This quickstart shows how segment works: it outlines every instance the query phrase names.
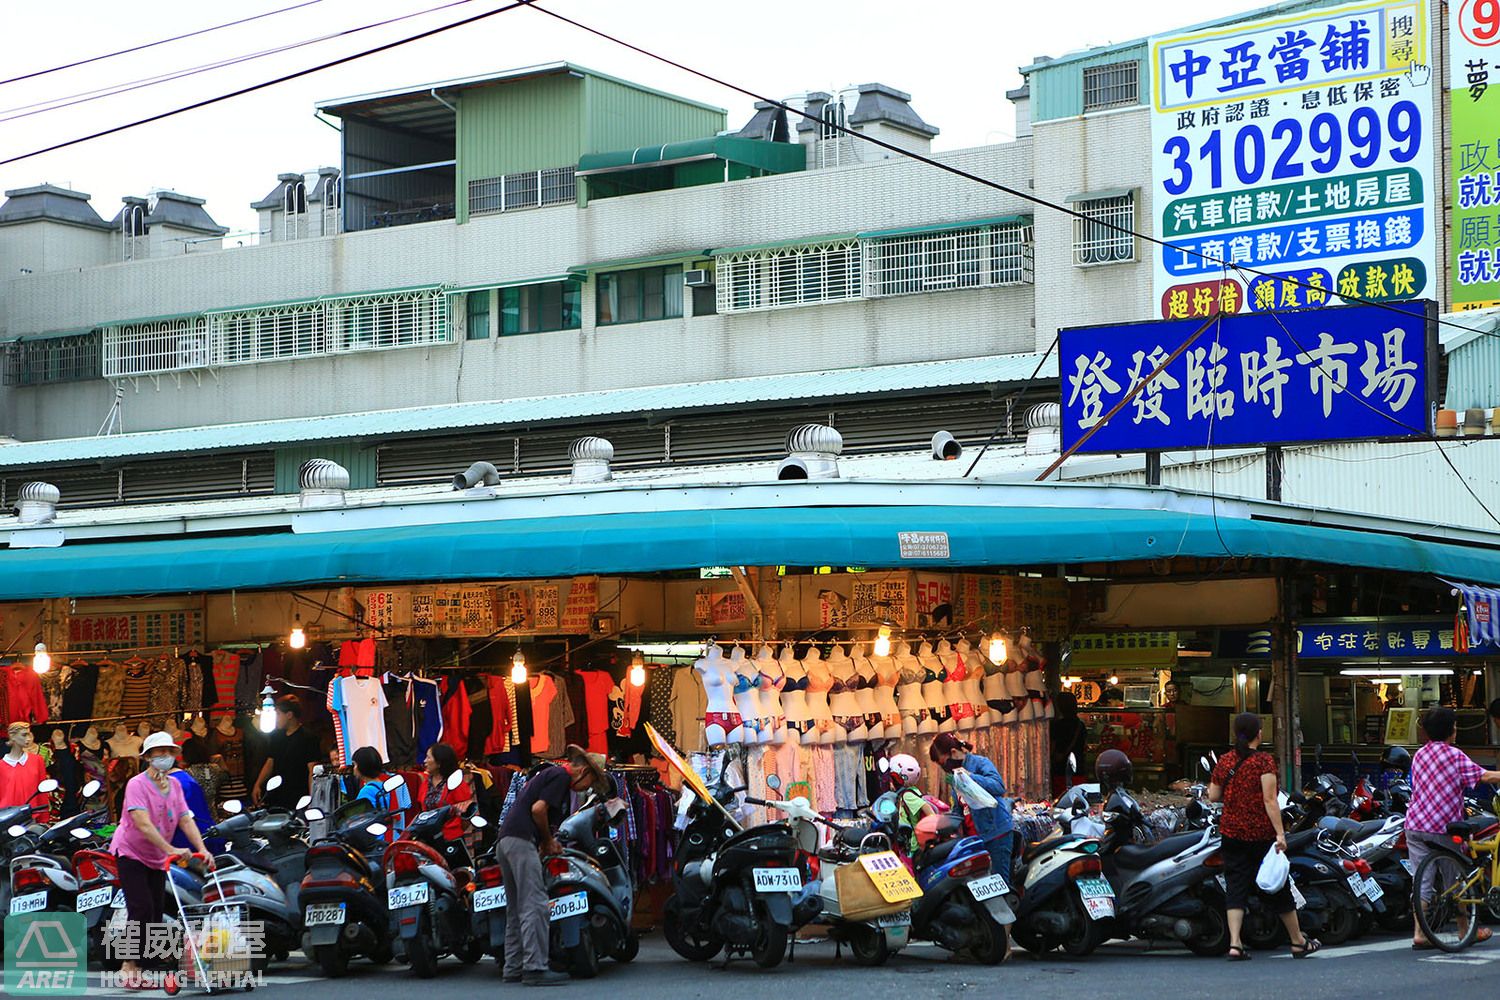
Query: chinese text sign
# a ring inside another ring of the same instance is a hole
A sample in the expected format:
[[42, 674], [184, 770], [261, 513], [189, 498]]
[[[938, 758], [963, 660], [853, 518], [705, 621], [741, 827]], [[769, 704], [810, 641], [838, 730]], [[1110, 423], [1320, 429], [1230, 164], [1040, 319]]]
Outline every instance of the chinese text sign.
[[1500, 0], [1454, 0], [1449, 5], [1449, 64], [1450, 68], [1452, 212], [1450, 275], [1450, 307], [1457, 312], [1500, 305], [1500, 71]]
[[[1416, 302], [1270, 314], [1230, 315], [1209, 324], [1187, 349], [1153, 378], [1150, 374], [1203, 324], [1193, 319], [1067, 329], [1061, 332], [1063, 446], [1070, 449], [1091, 428], [1099, 428], [1080, 449], [1085, 452], [1123, 452], [1429, 435], [1429, 405], [1435, 394], [1435, 303]], [[1137, 384], [1144, 387], [1108, 422], [1103, 419]]]
[[[1432, 296], [1434, 247], [1432, 94], [1428, 53], [1429, 15], [1425, 0], [1350, 5], [1151, 39], [1155, 231], [1164, 242], [1154, 271], [1154, 294], [1166, 319], [1272, 309], [1315, 308], [1350, 299], [1385, 301]], [[1234, 271], [1238, 265], [1270, 275]]]

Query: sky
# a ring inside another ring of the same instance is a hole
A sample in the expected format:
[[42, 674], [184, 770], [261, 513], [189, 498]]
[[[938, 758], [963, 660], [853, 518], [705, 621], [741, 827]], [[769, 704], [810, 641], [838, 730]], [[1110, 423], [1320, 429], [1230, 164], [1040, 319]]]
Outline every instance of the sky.
[[[778, 98], [865, 82], [883, 82], [912, 94], [912, 108], [941, 131], [933, 147], [944, 151], [1010, 140], [1015, 111], [1003, 94], [1022, 83], [1017, 68], [1037, 58], [1130, 39], [1261, 6], [1254, 0], [1160, 0], [1147, 4], [1078, 0], [1067, 5], [961, 0], [922, 4], [884, 0], [827, 0], [820, 4], [778, 0], [739, 6], [666, 0], [544, 0], [560, 13], [751, 90]], [[91, 193], [93, 207], [109, 220], [123, 197], [164, 187], [207, 199], [207, 211], [235, 233], [254, 233], [257, 218], [248, 206], [274, 188], [277, 174], [337, 164], [339, 135], [312, 113], [319, 101], [563, 60], [726, 108], [730, 128], [743, 124], [753, 112], [750, 99], [522, 7], [454, 30], [230, 100], [0, 167], [0, 189], [50, 182]], [[150, 86], [62, 107], [77, 96], [423, 11], [456, 0], [315, 0], [307, 6], [200, 36], [0, 86], [0, 160], [223, 94], [504, 5], [501, 0], [461, 0], [447, 9]], [[65, 5], [8, 3], [0, 46], [0, 80], [292, 5], [302, 0], [155, 0], [147, 4], [75, 0]]]

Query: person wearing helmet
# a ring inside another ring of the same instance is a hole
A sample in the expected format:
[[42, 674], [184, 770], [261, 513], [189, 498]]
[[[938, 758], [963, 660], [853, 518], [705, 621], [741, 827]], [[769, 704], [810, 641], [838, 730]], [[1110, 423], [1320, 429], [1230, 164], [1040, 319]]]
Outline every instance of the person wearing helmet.
[[[991, 872], [1002, 875], [1008, 883], [1012, 880], [1013, 839], [1013, 821], [1010, 801], [1005, 783], [994, 763], [982, 756], [972, 752], [972, 747], [958, 738], [955, 733], [938, 733], [929, 748], [930, 758], [948, 773], [952, 785], [954, 772], [963, 769], [984, 790], [997, 800], [997, 807], [990, 809], [969, 809], [977, 833], [984, 842], [991, 859]], [[963, 802], [955, 787], [953, 794], [955, 808]]]
[[924, 845], [920, 843], [916, 829], [924, 818], [935, 815], [936, 811], [916, 787], [921, 775], [921, 767], [917, 760], [909, 754], [895, 754], [888, 762], [892, 788], [896, 792], [898, 825], [911, 831], [906, 846], [909, 855], [915, 854], [918, 849]]
[[1112, 748], [1101, 752], [1096, 760], [1095, 769], [1096, 778], [1101, 787], [1101, 791], [1111, 791], [1117, 788], [1128, 788], [1133, 780], [1133, 762], [1122, 750]]
[[1382, 757], [1382, 765], [1385, 770], [1403, 773], [1409, 773], [1411, 766], [1411, 755], [1404, 747], [1398, 746], [1388, 747]]

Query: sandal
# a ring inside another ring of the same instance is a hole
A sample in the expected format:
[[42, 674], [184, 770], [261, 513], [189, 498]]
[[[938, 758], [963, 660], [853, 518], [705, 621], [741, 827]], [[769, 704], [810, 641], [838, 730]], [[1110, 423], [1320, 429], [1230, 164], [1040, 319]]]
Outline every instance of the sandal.
[[1291, 954], [1294, 959], [1304, 959], [1314, 954], [1320, 950], [1322, 946], [1320, 941], [1309, 937], [1305, 937], [1304, 942], [1300, 947], [1295, 944], [1292, 945]]
[[1230, 961], [1241, 961], [1250, 960], [1252, 957], [1245, 947], [1231, 945], [1228, 951], [1227, 959]]
[[1479, 927], [1476, 933], [1474, 943], [1481, 943], [1490, 940], [1492, 936], [1492, 930], [1488, 927]]

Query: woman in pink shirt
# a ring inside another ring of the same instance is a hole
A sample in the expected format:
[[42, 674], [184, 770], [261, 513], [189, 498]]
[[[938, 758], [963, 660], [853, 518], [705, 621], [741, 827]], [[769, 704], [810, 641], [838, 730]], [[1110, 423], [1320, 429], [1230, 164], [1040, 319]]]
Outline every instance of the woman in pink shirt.
[[[117, 857], [119, 880], [126, 899], [127, 919], [139, 927], [135, 940], [146, 942], [148, 925], [161, 924], [164, 915], [167, 868], [173, 860], [189, 858], [195, 851], [204, 857], [210, 869], [214, 865], [178, 782], [168, 776], [176, 765], [180, 748], [170, 735], [160, 731], [145, 738], [141, 753], [149, 766], [126, 784], [121, 818], [110, 846]], [[138, 961], [123, 960], [121, 970], [132, 989], [143, 988]], [[169, 842], [179, 829], [186, 835], [192, 848], [175, 848]]]

